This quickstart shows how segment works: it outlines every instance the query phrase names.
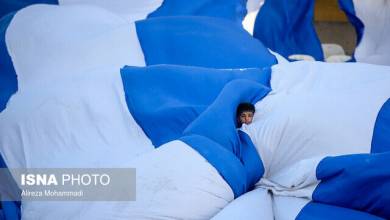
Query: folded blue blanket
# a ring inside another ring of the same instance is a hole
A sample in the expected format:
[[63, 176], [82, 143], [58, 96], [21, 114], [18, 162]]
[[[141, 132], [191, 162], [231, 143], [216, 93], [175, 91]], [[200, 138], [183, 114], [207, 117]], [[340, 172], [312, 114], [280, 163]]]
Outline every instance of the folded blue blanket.
[[238, 105], [243, 102], [255, 103], [264, 97], [271, 90], [263, 84], [269, 85], [270, 75], [270, 69], [221, 70], [204, 68], [167, 65], [141, 67], [124, 67], [121, 71], [128, 108], [137, 122], [156, 147], [173, 140], [178, 139], [186, 143], [194, 149], [213, 165], [230, 186], [236, 198], [251, 189], [264, 173], [264, 169], [261, 159], [248, 135], [236, 129], [236, 110]]
[[293, 54], [306, 54], [310, 55], [319, 61], [324, 60], [324, 57], [320, 41], [318, 37], [313, 24], [314, 8], [315, 0], [275, 0], [271, 1], [265, 1], [265, 2], [257, 16], [254, 29], [254, 37], [262, 41], [265, 46], [282, 55], [287, 58], [289, 56]]
[[253, 38], [248, 32], [243, 29], [242, 25], [223, 19], [212, 17], [190, 16], [175, 16], [173, 17], [159, 17], [138, 21], [136, 24], [138, 37], [144, 54], [147, 65], [162, 64], [170, 64], [207, 67], [216, 68], [245, 68], [256, 67], [254, 68], [268, 67], [277, 63], [277, 60], [259, 40]]
[[364, 220], [385, 220], [379, 217], [362, 211], [351, 209], [330, 205], [314, 202], [310, 202], [303, 208], [299, 214], [295, 219], [298, 220], [330, 220], [328, 219], [337, 220], [353, 219]]
[[223, 87], [229, 82], [236, 79], [248, 79], [262, 84], [268, 86], [270, 78], [271, 72], [270, 68], [262, 69], [246, 69], [222, 70], [206, 68], [169, 65], [158, 65], [144, 68], [140, 67], [124, 67], [121, 72], [128, 108], [135, 119], [156, 147], [180, 137], [186, 127], [202, 113], [214, 100], [219, 94]]
[[[359, 45], [363, 36], [365, 26], [364, 24], [359, 18], [356, 14], [355, 8], [354, 5], [353, 0], [338, 0], [339, 5], [341, 10], [343, 10], [345, 13], [350, 23], [354, 26], [356, 34], [356, 47]], [[351, 61], [356, 61], [354, 55], [354, 53]]]
[[313, 193], [313, 201], [362, 211], [379, 216], [385, 219], [390, 219], [390, 211], [389, 207], [390, 201], [390, 166], [388, 166], [390, 159], [390, 152], [385, 153], [363, 154], [358, 154], [324, 158], [319, 164], [316, 171], [317, 177], [321, 182]]
[[7, 15], [0, 20], [0, 112], [5, 109], [7, 103], [9, 99], [17, 90], [17, 76], [10, 56], [8, 53], [5, 38], [5, 34], [8, 27], [15, 13], [12, 13]]
[[235, 198], [250, 190], [260, 179], [264, 173], [264, 167], [257, 151], [248, 135], [241, 131], [236, 129], [236, 110], [238, 105], [244, 102], [253, 104], [260, 100], [267, 95], [270, 89], [258, 83], [248, 80], [234, 80], [226, 84], [214, 102], [185, 129], [183, 135], [180, 139], [199, 152], [208, 162], [214, 166], [230, 186], [234, 192]]
[[297, 220], [316, 219], [335, 219], [339, 220], [346, 219], [360, 219], [369, 220], [390, 219], [390, 211], [389, 207], [390, 201], [390, 168], [387, 163], [390, 159], [390, 152], [385, 153], [359, 154], [355, 154], [331, 157], [327, 157], [321, 160], [316, 169], [316, 178], [321, 181], [312, 194], [312, 201], [301, 210], [296, 218]]
[[236, 22], [241, 23], [245, 16], [247, 12], [246, 5], [246, 0], [200, 0], [194, 1], [172, 0], [165, 0], [159, 8], [148, 16], [149, 17], [175, 16], [192, 15], [197, 16], [201, 16], [218, 17], [228, 19]]
[[23, 8], [33, 4], [58, 4], [58, 0], [0, 0], [0, 18], [8, 14], [9, 13], [15, 12]]

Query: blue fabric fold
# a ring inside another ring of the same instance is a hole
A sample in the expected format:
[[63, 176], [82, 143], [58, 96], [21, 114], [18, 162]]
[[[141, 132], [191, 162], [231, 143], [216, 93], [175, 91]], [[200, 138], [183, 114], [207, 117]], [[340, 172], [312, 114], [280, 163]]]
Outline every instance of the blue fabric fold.
[[0, 18], [1, 18], [9, 13], [18, 11], [19, 10], [30, 5], [35, 4], [58, 4], [58, 0], [0, 0]]
[[380, 110], [376, 119], [372, 140], [371, 147], [371, 153], [375, 153], [390, 152], [390, 99], [388, 99], [385, 103]]
[[304, 206], [304, 207], [300, 212], [296, 218], [296, 220], [330, 220], [328, 219], [337, 220], [343, 220], [347, 219], [360, 220], [384, 220], [384, 219], [374, 215], [356, 210], [335, 206], [318, 203], [311, 202]]
[[256, 68], [269, 67], [277, 63], [276, 59], [261, 42], [255, 39], [247, 32], [242, 28], [241, 24], [237, 24], [228, 20], [219, 18], [195, 16], [177, 16], [173, 17], [161, 17], [148, 19], [136, 22], [137, 34], [145, 57], [146, 65], [165, 64], [170, 64], [207, 67], [216, 68]]
[[248, 135], [243, 132], [236, 129], [236, 110], [238, 105], [243, 102], [255, 103], [260, 100], [268, 94], [270, 89], [258, 83], [248, 80], [234, 80], [226, 84], [226, 85], [212, 104], [187, 127], [183, 133], [183, 137], [178, 138], [196, 150], [212, 165], [213, 165], [233, 190], [235, 197], [239, 196], [251, 189], [260, 179], [264, 173], [264, 168], [261, 159]]
[[239, 196], [248, 191], [247, 178], [247, 174], [245, 169], [243, 165], [237, 156], [227, 149], [221, 145], [216, 142], [205, 137], [200, 135], [188, 135], [178, 139], [182, 141], [191, 147], [196, 151], [210, 163], [218, 172], [230, 187], [232, 189], [235, 199]]
[[17, 76], [10, 55], [9, 55], [6, 43], [5, 36], [8, 27], [15, 14], [16, 13], [10, 13], [2, 18], [0, 21], [0, 113], [4, 110], [8, 101], [12, 95], [16, 92], [18, 88], [17, 81]]
[[254, 34], [253, 36], [263, 42], [265, 46], [287, 58], [293, 54], [307, 54], [312, 56], [318, 61], [323, 61], [324, 57], [320, 41], [318, 37], [313, 24], [314, 4], [314, 0], [273, 0], [271, 1], [266, 1], [259, 12], [256, 19], [254, 29]]
[[261, 179], [264, 173], [265, 172], [263, 162], [262, 164], [261, 156], [254, 145], [248, 134], [240, 130], [238, 130], [239, 139], [240, 143], [240, 155], [238, 156], [245, 169], [247, 176], [247, 191], [252, 190], [253, 186]]
[[[356, 48], [360, 43], [363, 36], [364, 30], [364, 27], [365, 29], [363, 22], [358, 18], [356, 14], [354, 5], [353, 0], [338, 0], [338, 3], [340, 8], [346, 15], [350, 23], [354, 26], [357, 38], [356, 44]], [[349, 61], [354, 62], [356, 61], [356, 60], [353, 53], [352, 59]]]
[[181, 140], [193, 148], [209, 162], [213, 165], [233, 190], [235, 197], [239, 196], [251, 189], [260, 179], [265, 171], [260, 157], [248, 135], [236, 129], [236, 108], [242, 102], [248, 102], [255, 103], [267, 95], [270, 89], [263, 84], [269, 85], [270, 77], [270, 69], [221, 70], [204, 68], [169, 65], [159, 65], [146, 67], [124, 67], [121, 71], [127, 105], [134, 118], [156, 147], [173, 140]]
[[[17, 76], [10, 56], [6, 45], [5, 36], [7, 29], [15, 14], [16, 13], [10, 13], [1, 18], [0, 23], [0, 113], [5, 109], [6, 105], [10, 98], [17, 90]], [[3, 219], [8, 220], [16, 220], [21, 218], [20, 211], [20, 202], [6, 201], [1, 201], [1, 210]], [[7, 168], [7, 167], [1, 155], [0, 156], [0, 168]], [[4, 13], [8, 12], [8, 9], [4, 3], [4, 8], [0, 8], [0, 15], [4, 15]], [[7, 0], [7, 4], [11, 4], [11, 2]], [[3, 193], [0, 193], [0, 196], [4, 197]], [[3, 7], [2, 1], [0, 4]]]
[[389, 207], [390, 201], [390, 168], [389, 164], [390, 158], [390, 152], [384, 153], [346, 155], [333, 157], [327, 157], [321, 161], [317, 167], [316, 173], [317, 177], [321, 181], [313, 193], [313, 201], [326, 204], [357, 210], [375, 215], [385, 219], [390, 219], [390, 211]]
[[181, 16], [185, 15], [217, 17], [221, 18], [228, 19], [237, 23], [241, 23], [245, 16], [247, 12], [246, 5], [246, 0], [200, 0], [194, 1], [172, 0], [164, 0], [161, 6], [155, 11], [148, 15], [148, 18], [154, 17], [173, 16]]
[[239, 69], [223, 70], [207, 68], [170, 65], [157, 65], [146, 67], [131, 67], [127, 66], [121, 69], [121, 73], [127, 104], [130, 112], [149, 138], [156, 147], [175, 139], [179, 138], [186, 127], [202, 113], [215, 99], [226, 84], [235, 79], [248, 79], [265, 85], [269, 85], [271, 74], [271, 69], [267, 68], [263, 69]]

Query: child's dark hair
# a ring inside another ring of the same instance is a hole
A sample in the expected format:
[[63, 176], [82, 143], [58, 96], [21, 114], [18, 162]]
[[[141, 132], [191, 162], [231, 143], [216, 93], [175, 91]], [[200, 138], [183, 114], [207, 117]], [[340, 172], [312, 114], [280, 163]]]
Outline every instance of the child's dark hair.
[[255, 113], [255, 106], [253, 104], [249, 103], [240, 103], [237, 108], [236, 115], [238, 118], [241, 114], [241, 113], [249, 111], [250, 112]]

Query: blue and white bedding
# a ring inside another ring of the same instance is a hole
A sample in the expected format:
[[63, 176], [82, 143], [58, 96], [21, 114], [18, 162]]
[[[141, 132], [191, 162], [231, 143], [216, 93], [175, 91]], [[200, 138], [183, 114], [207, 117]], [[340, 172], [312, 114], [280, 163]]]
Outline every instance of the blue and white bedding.
[[237, 24], [225, 19], [217, 18], [189, 16], [182, 16], [180, 17], [161, 17], [144, 20], [136, 22], [138, 35], [144, 54], [147, 65], [164, 64], [170, 64], [196, 66], [219, 68], [253, 68], [268, 67], [279, 62], [260, 41], [252, 38], [250, 34], [244, 30], [240, 24]]
[[387, 36], [389, 35], [390, 19], [390, 3], [386, 0], [377, 1], [361, 0], [339, 0], [339, 4], [348, 17], [349, 20], [355, 28], [357, 35], [357, 46], [354, 54], [356, 61], [361, 62], [383, 65], [390, 65], [390, 56], [388, 52], [390, 49], [390, 42]]
[[324, 60], [324, 55], [321, 47], [321, 43], [318, 37], [313, 24], [314, 10], [315, 0], [274, 0], [270, 1], [265, 1], [256, 18], [254, 27], [253, 36], [263, 42], [269, 48], [287, 58], [291, 55], [296, 54], [304, 54], [312, 56], [315, 60], [322, 61]]
[[117, 0], [113, 2], [108, 2], [104, 0], [1, 0], [0, 3], [1, 6], [0, 11], [0, 17], [1, 17], [9, 13], [17, 11], [21, 9], [30, 5], [37, 4], [46, 4], [66, 6], [71, 6], [84, 5], [93, 6], [105, 9], [117, 15], [122, 17], [128, 21], [133, 22], [137, 20], [145, 19], [148, 15], [159, 8], [164, 0], [145, 0], [141, 2], [137, 1]]
[[[273, 91], [261, 101], [256, 104], [256, 114], [252, 124], [242, 129], [248, 133], [258, 150], [265, 168], [265, 174], [257, 186], [271, 190], [274, 195], [305, 198], [307, 202], [314, 202], [367, 212], [387, 219], [389, 208], [388, 190], [390, 189], [388, 181], [389, 176], [388, 163], [385, 158], [389, 157], [390, 143], [388, 139], [390, 94], [389, 68], [385, 67], [363, 64], [332, 64], [299, 62], [273, 66], [271, 85]], [[302, 211], [300, 206], [290, 213], [289, 219], [300, 218], [315, 204], [309, 203]]]
[[262, 1], [260, 0], [231, 0], [227, 1], [215, 0], [199, 0], [188, 3], [178, 0], [149, 0], [137, 1], [117, 0], [113, 2], [108, 2], [104, 0], [0, 0], [0, 17], [1, 17], [11, 12], [17, 11], [27, 6], [34, 4], [49, 4], [65, 6], [74, 5], [88, 5], [103, 8], [120, 16], [131, 22], [144, 19], [148, 17], [184, 16], [202, 16], [223, 18], [240, 24], [246, 15], [247, 11], [253, 11], [258, 10]]
[[[1, 115], [1, 142], [2, 154], [9, 167], [125, 167], [132, 166], [132, 159], [153, 149], [151, 142], [136, 123], [127, 108], [119, 69], [125, 64], [136, 66], [144, 66], [144, 54], [141, 49], [134, 24], [104, 9], [86, 6], [69, 6], [63, 7], [44, 5], [34, 5], [20, 11], [3, 22], [3, 31], [4, 47], [1, 48], [8, 61], [2, 65], [2, 75], [17, 79], [16, 90], [4, 90], [9, 92], [3, 103]], [[114, 218], [110, 210], [117, 209], [120, 204], [95, 203], [52, 203], [24, 202], [22, 206], [22, 216], [26, 219], [32, 218], [47, 219], [75, 216], [89, 217], [98, 215], [97, 210], [106, 211], [110, 214], [100, 214], [101, 218]], [[253, 76], [262, 70], [213, 70], [222, 76], [229, 72], [235, 72], [237, 76], [242, 72], [251, 71]], [[246, 189], [246, 180], [243, 188], [239, 189], [242, 194]], [[236, 55], [234, 47], [230, 51], [232, 56]], [[231, 189], [227, 188], [230, 193], [226, 200], [230, 202]], [[233, 65], [225, 61], [225, 66]], [[16, 92], [10, 99], [9, 94]], [[53, 210], [48, 213], [42, 210]], [[122, 212], [127, 216], [130, 212]], [[219, 81], [220, 77], [212, 79]], [[197, 72], [208, 70], [201, 69]]]
[[[50, 158], [64, 165], [75, 162], [57, 159], [55, 155], [58, 153], [59, 158], [68, 158], [61, 150], [72, 146], [75, 152], [79, 151], [81, 157], [88, 155], [83, 150], [84, 145], [104, 146], [108, 151], [112, 144], [129, 149], [128, 142], [140, 139], [139, 145], [146, 148], [134, 147], [130, 155], [137, 155], [144, 151], [151, 144], [131, 116], [127, 110], [125, 101], [121, 95], [123, 91], [120, 76], [116, 73], [123, 63], [138, 66], [144, 66], [143, 55], [137, 39], [134, 25], [130, 25], [122, 19], [99, 8], [82, 6], [72, 7], [63, 7], [44, 5], [35, 5], [21, 11], [14, 16], [8, 28], [5, 36], [7, 47], [1, 50], [7, 50], [12, 61], [13, 72], [2, 72], [2, 75], [14, 75], [17, 79], [17, 93], [8, 101], [7, 106], [1, 113], [1, 144], [13, 158], [12, 162], [5, 159], [6, 163], [13, 167], [46, 167], [39, 158], [46, 152]], [[50, 146], [58, 146], [59, 151], [57, 153], [44, 151]], [[12, 135], [15, 131], [19, 131], [20, 139]], [[105, 106], [119, 106], [108, 111]], [[43, 136], [30, 133], [32, 130], [45, 135]], [[90, 123], [96, 125], [95, 129], [91, 130]], [[42, 130], [33, 128], [37, 123]], [[94, 153], [105, 155], [102, 150]], [[35, 116], [28, 120], [22, 120], [30, 116]], [[67, 37], [71, 32], [73, 37]], [[83, 15], [83, 19], [76, 15]], [[86, 26], [91, 27], [85, 31]], [[35, 17], [33, 22], [30, 17]], [[56, 25], [61, 22], [61, 26]]]
[[[231, 0], [227, 1], [213, 0], [199, 0], [189, 3], [178, 0], [154, 0], [134, 1], [118, 0], [114, 2], [108, 2], [104, 0], [0, 0], [0, 17], [33, 4], [49, 4], [65, 6], [88, 5], [103, 8], [121, 17], [130, 22], [141, 20], [146, 18], [192, 16], [221, 18], [240, 25], [247, 12], [256, 11], [264, 3], [257, 17], [254, 29], [254, 36], [259, 39], [269, 48], [286, 57], [293, 54], [307, 54], [318, 60], [324, 60], [324, 56], [320, 42], [313, 26], [314, 0], [303, 0], [295, 2], [280, 0], [266, 2], [262, 0]], [[338, 0], [339, 8], [344, 11], [351, 23], [355, 28], [357, 36], [357, 46], [354, 57], [358, 62], [386, 65], [390, 64], [388, 53], [389, 47], [389, 42], [386, 37], [389, 25], [389, 5], [387, 0], [376, 1], [362, 0]]]
[[[271, 68], [258, 69], [260, 68], [234, 69], [215, 69], [199, 67], [182, 66], [174, 65], [156, 65], [145, 67], [133, 67], [127, 66], [121, 69], [122, 78], [126, 95], [126, 100], [130, 111], [150, 139], [156, 147], [180, 137], [189, 124], [197, 118], [214, 101], [226, 84], [233, 80], [242, 79], [251, 80], [262, 84], [269, 87], [271, 72]], [[204, 88], [205, 84], [209, 87]]]
[[[387, 166], [389, 155], [389, 123], [390, 71], [389, 67], [361, 64], [331, 64], [303, 62], [276, 64], [275, 58], [256, 41], [237, 29], [237, 36], [252, 46], [241, 52], [219, 24], [229, 22], [211, 18], [209, 27], [204, 17], [154, 18], [142, 22], [153, 29], [183, 22], [204, 27], [218, 37], [204, 38], [201, 27], [195, 30], [190, 39], [214, 40], [215, 46], [205, 42], [205, 50], [195, 51], [194, 56], [180, 57], [180, 53], [185, 53], [181, 47], [176, 55], [169, 56], [167, 44], [175, 35], [165, 38], [166, 42], [155, 47], [142, 43], [139, 26], [121, 16], [94, 6], [63, 6], [33, 5], [2, 21], [2, 53], [7, 59], [1, 65], [0, 77], [11, 79], [12, 87], [2, 87], [3, 108], [0, 114], [0, 151], [8, 167], [135, 167], [137, 171], [137, 202], [22, 202], [22, 219], [202, 219], [235, 217], [240, 212], [246, 211], [247, 219], [257, 219], [260, 211], [265, 219], [325, 219], [331, 212], [336, 218], [374, 219], [389, 218], [389, 171]], [[235, 106], [242, 101], [256, 103], [254, 123], [237, 130], [235, 126]], [[154, 49], [164, 49], [155, 57], [167, 59], [175, 58], [169, 64], [145, 67], [145, 59]], [[224, 63], [218, 51], [218, 41], [228, 42], [228, 57]], [[234, 57], [251, 56], [258, 53], [262, 56], [248, 62]], [[206, 64], [203, 56], [214, 54]], [[258, 189], [246, 194], [253, 186]], [[207, 66], [216, 63], [223, 66]], [[241, 69], [232, 69], [240, 65]]]

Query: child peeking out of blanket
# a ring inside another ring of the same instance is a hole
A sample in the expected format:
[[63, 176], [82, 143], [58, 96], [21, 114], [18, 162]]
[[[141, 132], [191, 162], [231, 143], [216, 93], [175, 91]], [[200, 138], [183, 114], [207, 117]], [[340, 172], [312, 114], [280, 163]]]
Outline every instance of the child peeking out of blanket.
[[237, 121], [237, 125], [239, 129], [242, 125], [243, 124], [248, 124], [252, 123], [253, 117], [255, 112], [255, 108], [253, 104], [249, 103], [240, 103], [237, 108], [236, 115]]

